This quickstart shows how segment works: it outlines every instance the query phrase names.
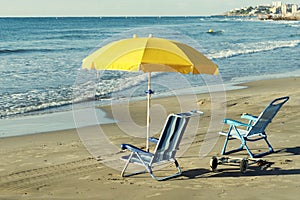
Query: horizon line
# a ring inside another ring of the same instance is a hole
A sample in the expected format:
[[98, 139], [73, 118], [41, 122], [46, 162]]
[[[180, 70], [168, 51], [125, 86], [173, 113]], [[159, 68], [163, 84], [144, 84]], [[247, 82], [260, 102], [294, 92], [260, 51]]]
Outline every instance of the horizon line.
[[28, 15], [20, 16], [0, 16], [0, 18], [48, 18], [65, 17], [63, 18], [70, 17], [70, 18], [72, 17], [76, 18], [77, 17], [100, 17], [98, 18], [107, 17], [144, 17], [159, 17], [157, 18], [164, 17], [204, 17], [221, 16], [226, 16], [223, 14], [213, 14], [211, 15], [58, 15], [40, 16], [26, 16]]

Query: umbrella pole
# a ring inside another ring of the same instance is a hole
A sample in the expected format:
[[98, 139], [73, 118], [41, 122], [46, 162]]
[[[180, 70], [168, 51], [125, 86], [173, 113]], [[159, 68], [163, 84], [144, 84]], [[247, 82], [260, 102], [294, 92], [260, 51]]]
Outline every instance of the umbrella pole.
[[148, 75], [148, 83], [147, 98], [148, 99], [147, 104], [147, 132], [146, 145], [146, 149], [149, 153], [149, 143], [150, 127], [150, 104], [152, 91], [151, 90], [151, 72], [149, 72]]

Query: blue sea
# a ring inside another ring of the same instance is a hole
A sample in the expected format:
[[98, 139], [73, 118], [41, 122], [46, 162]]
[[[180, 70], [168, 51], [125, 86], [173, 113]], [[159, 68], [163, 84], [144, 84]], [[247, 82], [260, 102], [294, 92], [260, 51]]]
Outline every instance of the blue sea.
[[[4, 137], [63, 129], [74, 128], [74, 123], [72, 119], [72, 103], [78, 104], [90, 101], [96, 97], [95, 105], [105, 105], [113, 99], [127, 98], [123, 91], [128, 91], [131, 100], [144, 98], [147, 85], [147, 74], [105, 71], [96, 73], [92, 71], [85, 72], [80, 69], [82, 60], [96, 49], [114, 40], [131, 37], [134, 33], [141, 37], [147, 37], [150, 33], [155, 37], [161, 37], [186, 43], [197, 49], [217, 64], [224, 84], [230, 86], [239, 83], [257, 80], [296, 76], [300, 76], [300, 21], [262, 21], [252, 18], [214, 16], [216, 17], [87, 17], [17, 18], [0, 18], [0, 137]], [[154, 73], [152, 79], [156, 97], [169, 95], [172, 88], [181, 89], [173, 74], [159, 73]], [[200, 88], [205, 84], [200, 77], [192, 76], [187, 78], [190, 82], [191, 87]], [[95, 96], [81, 91], [88, 91], [89, 81], [95, 82], [97, 87], [90, 90], [95, 90]], [[162, 79], [166, 81], [165, 85], [169, 84], [174, 86], [161, 86], [157, 81]], [[111, 119], [106, 119], [100, 110], [99, 115], [103, 117], [103, 123], [110, 123]], [[209, 29], [213, 29], [213, 33], [208, 33]]]

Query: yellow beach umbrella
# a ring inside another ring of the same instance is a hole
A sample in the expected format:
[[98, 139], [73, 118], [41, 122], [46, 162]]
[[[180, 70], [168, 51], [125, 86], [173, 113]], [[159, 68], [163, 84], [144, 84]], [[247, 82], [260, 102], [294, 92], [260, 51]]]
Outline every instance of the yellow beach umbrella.
[[186, 74], [207, 74], [218, 75], [218, 66], [198, 51], [190, 46], [179, 42], [165, 39], [152, 37], [152, 36], [140, 38], [139, 39], [135, 34], [134, 37], [113, 42], [108, 44], [97, 50], [85, 58], [82, 63], [82, 68], [87, 69], [106, 70], [110, 70], [133, 71], [131, 72], [141, 71], [149, 73], [148, 80], [148, 86], [147, 123], [147, 151], [148, 149], [148, 145], [150, 117], [150, 101], [152, 92], [151, 89], [151, 72], [176, 72]]

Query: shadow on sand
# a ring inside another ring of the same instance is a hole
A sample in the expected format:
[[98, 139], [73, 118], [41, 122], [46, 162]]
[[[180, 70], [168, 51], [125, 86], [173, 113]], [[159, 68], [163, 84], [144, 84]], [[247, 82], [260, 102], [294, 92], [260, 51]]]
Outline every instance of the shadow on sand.
[[257, 167], [249, 167], [248, 171], [244, 174], [243, 174], [239, 171], [239, 167], [234, 167], [236, 168], [231, 168], [221, 169], [216, 172], [213, 172], [207, 169], [200, 168], [196, 169], [187, 170], [182, 173], [181, 177], [185, 177], [188, 179], [204, 178], [217, 177], [242, 177], [261, 176], [267, 176], [288, 175], [295, 175], [300, 174], [300, 169], [288, 169], [274, 168], [271, 170], [263, 170]]
[[[212, 172], [209, 167], [209, 163], [207, 169], [201, 168], [187, 170], [182, 173], [181, 177], [185, 177], [188, 179], [204, 178], [217, 177], [241, 177], [262, 176], [267, 176], [288, 175], [296, 175], [300, 174], [300, 169], [285, 169], [277, 167], [271, 167], [271, 166], [276, 163], [272, 162], [266, 162], [270, 165], [266, 166], [261, 166], [253, 165], [249, 166], [245, 174], [242, 174], [239, 169], [239, 166], [231, 166], [224, 168], [220, 167], [216, 172]], [[300, 155], [300, 147], [294, 147], [292, 148], [284, 148], [277, 151], [274, 153], [282, 153], [287, 154], [285, 153], [289, 154], [283, 156], [295, 156]], [[292, 162], [294, 161], [290, 159], [286, 159], [285, 162]]]
[[277, 151], [275, 152], [278, 153], [288, 153], [292, 155], [300, 155], [300, 147], [294, 147], [292, 148], [284, 148]]

